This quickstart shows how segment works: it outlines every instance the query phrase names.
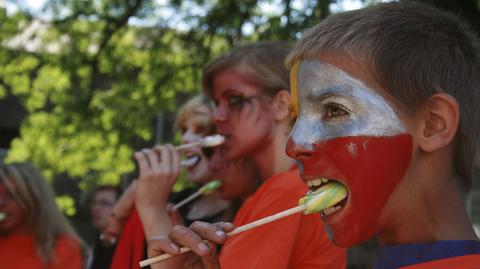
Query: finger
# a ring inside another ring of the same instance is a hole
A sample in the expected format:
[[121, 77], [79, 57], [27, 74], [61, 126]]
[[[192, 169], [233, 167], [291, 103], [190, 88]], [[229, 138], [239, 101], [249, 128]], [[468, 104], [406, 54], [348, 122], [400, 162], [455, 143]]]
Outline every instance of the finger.
[[195, 222], [191, 224], [189, 228], [197, 234], [203, 238], [216, 243], [219, 244], [223, 244], [227, 238], [227, 235], [222, 225], [218, 223], [219, 224], [213, 224], [205, 222], [197, 221], [195, 221]]
[[234, 224], [229, 222], [220, 222], [213, 224], [220, 227], [224, 230], [223, 231], [227, 233], [232, 231], [236, 228]]
[[149, 255], [151, 255], [155, 256], [165, 252], [174, 255], [179, 253], [179, 247], [166, 236], [153, 236], [155, 237], [150, 237], [147, 241], [148, 246], [149, 250]]
[[142, 176], [149, 168], [148, 162], [145, 155], [142, 151], [141, 151], [134, 153], [134, 158], [135, 158], [138, 164], [139, 170], [140, 170], [139, 172]]
[[153, 148], [153, 149], [155, 152], [159, 157], [160, 158], [159, 169], [165, 173], [171, 174], [171, 154], [166, 145], [164, 146], [160, 146], [158, 145]]
[[207, 255], [210, 253], [210, 249], [207, 244], [203, 241], [201, 237], [190, 229], [184, 226], [180, 225], [176, 225], [169, 234], [170, 240], [177, 242], [181, 245], [185, 246], [189, 248], [198, 255], [201, 256]]
[[148, 149], [143, 149], [142, 151], [145, 155], [147, 160], [148, 160], [150, 168], [151, 169], [154, 171], [157, 171], [158, 169], [158, 164], [160, 161], [157, 154], [152, 150]]
[[170, 150], [169, 151], [168, 146], [169, 145], [161, 147], [161, 148], [160, 152], [162, 168], [166, 170], [169, 169], [171, 169], [172, 165], [172, 158]]
[[176, 150], [174, 146], [170, 144], [167, 144], [166, 146], [170, 152], [171, 153], [172, 175], [172, 180], [177, 178], [179, 174], [180, 170], [180, 158], [178, 150]]
[[211, 250], [209, 254], [202, 257], [201, 256], [203, 267], [205, 269], [220, 269], [220, 264], [217, 251], [216, 252], [216, 247], [213, 243], [209, 242], [208, 244]]

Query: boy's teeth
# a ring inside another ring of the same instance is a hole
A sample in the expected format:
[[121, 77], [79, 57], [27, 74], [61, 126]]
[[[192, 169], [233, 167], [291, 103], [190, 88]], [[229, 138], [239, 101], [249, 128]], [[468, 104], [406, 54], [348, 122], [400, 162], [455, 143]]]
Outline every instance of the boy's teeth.
[[341, 209], [341, 206], [335, 206], [337, 207], [332, 207], [322, 210], [323, 215], [329, 215]]
[[312, 187], [320, 186], [323, 183], [327, 183], [329, 180], [325, 178], [318, 178], [320, 179], [316, 179], [308, 181], [307, 182], [307, 186]]

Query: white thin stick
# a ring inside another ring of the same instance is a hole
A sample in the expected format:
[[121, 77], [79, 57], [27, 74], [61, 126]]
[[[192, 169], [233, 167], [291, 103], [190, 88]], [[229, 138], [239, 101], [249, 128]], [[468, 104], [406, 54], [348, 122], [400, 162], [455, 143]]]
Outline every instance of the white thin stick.
[[195, 142], [184, 144], [177, 146], [176, 147], [177, 150], [181, 150], [187, 148], [194, 147], [198, 146], [202, 144], [201, 141], [196, 141], [198, 142]]
[[194, 193], [184, 199], [173, 206], [172, 209], [174, 211], [179, 209], [179, 208], [193, 200], [202, 194], [202, 190], [200, 189]]
[[[255, 221], [236, 228], [236, 229], [228, 233], [227, 232], [227, 236], [232, 236], [237, 234], [254, 228], [274, 221], [294, 214], [305, 210], [305, 205], [300, 205], [295, 207]], [[151, 264], [162, 261], [173, 256], [167, 253], [164, 254], [151, 258], [144, 260], [140, 262], [140, 267], [144, 267]], [[184, 253], [190, 251], [190, 249], [186, 247], [182, 247], [179, 254]]]
[[251, 229], [260, 226], [274, 221], [291, 215], [305, 210], [305, 205], [300, 205], [295, 207], [275, 214], [255, 221], [236, 228], [232, 231], [226, 234], [229, 236], [231, 236]]
[[[162, 261], [171, 257], [173, 256], [167, 253], [165, 253], [158, 256], [144, 260], [139, 262], [140, 267], [145, 267], [154, 263]], [[177, 255], [190, 251], [190, 249], [186, 247], [182, 247], [181, 249], [180, 247], [180, 251]]]

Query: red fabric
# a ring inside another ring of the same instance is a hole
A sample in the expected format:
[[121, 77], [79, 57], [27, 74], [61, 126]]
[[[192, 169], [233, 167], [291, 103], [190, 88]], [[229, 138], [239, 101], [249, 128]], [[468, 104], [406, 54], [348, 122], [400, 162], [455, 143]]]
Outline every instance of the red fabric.
[[125, 225], [122, 232], [113, 257], [112, 263], [110, 268], [115, 269], [127, 269], [140, 268], [139, 263], [144, 257], [145, 249], [145, 237], [142, 224], [138, 213], [135, 208], [134, 208]]
[[400, 268], [404, 269], [429, 269], [433, 268], [452, 269], [476, 269], [480, 268], [480, 255], [476, 254], [471, 254], [473, 255], [468, 255], [456, 257], [437, 260], [432, 261], [403, 267]]
[[82, 269], [82, 254], [79, 242], [68, 236], [62, 236], [56, 241], [55, 252], [53, 260], [44, 265], [43, 265], [39, 256], [38, 257], [35, 241], [32, 236], [16, 235], [11, 235], [6, 237], [0, 237], [0, 268], [33, 269], [39, 268], [46, 269], [62, 269], [66, 268], [77, 269]]
[[[292, 269], [313, 268], [346, 268], [346, 249], [335, 247], [326, 236], [319, 214], [305, 215], [299, 213], [256, 228], [234, 236], [228, 239], [221, 251], [220, 260], [223, 269], [273, 268], [277, 269], [288, 268]], [[298, 200], [306, 194], [307, 188], [299, 177], [297, 168], [287, 172], [279, 174], [267, 180], [242, 206], [234, 219], [234, 223], [237, 227], [295, 206], [298, 204]]]

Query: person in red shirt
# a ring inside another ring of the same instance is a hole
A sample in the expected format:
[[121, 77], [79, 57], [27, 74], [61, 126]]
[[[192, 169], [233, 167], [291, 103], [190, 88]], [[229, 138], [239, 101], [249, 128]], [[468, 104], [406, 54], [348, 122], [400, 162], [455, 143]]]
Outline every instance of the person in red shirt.
[[[382, 4], [331, 16], [305, 33], [290, 54], [288, 63], [291, 68], [292, 104], [297, 116], [287, 147], [287, 153], [299, 162], [302, 178], [311, 187], [314, 180], [335, 181], [345, 186], [349, 195], [336, 205], [323, 210], [320, 214], [336, 245], [350, 247], [376, 236], [381, 246], [375, 265], [376, 269], [391, 268], [480, 268], [480, 242], [472, 227], [464, 206], [464, 198], [471, 186], [473, 161], [479, 129], [480, 79], [480, 50], [478, 38], [464, 23], [454, 16], [412, 1], [401, 1]], [[322, 185], [310, 188], [314, 190]]]
[[[290, 47], [283, 42], [258, 42], [235, 48], [229, 52], [215, 59], [204, 68], [203, 81], [204, 92], [214, 100], [216, 109], [213, 117], [217, 132], [226, 138], [225, 143], [218, 147], [226, 160], [249, 159], [255, 164], [262, 178], [261, 184], [257, 191], [243, 203], [234, 220], [234, 224], [195, 222], [189, 228], [178, 225], [173, 228], [168, 238], [149, 241], [150, 256], [158, 255], [164, 251], [173, 254], [178, 254], [180, 244], [191, 248], [195, 254], [179, 256], [165, 262], [153, 264], [152, 268], [191, 268], [196, 265], [206, 269], [220, 267], [228, 269], [269, 268], [344, 268], [346, 263], [345, 258], [345, 249], [335, 247], [328, 239], [318, 216], [298, 214], [228, 238], [225, 232], [231, 231], [235, 226], [239, 226], [297, 205], [299, 199], [307, 193], [307, 188], [301, 181], [294, 161], [287, 156], [284, 151], [291, 125], [290, 118], [289, 74], [283, 63]], [[217, 259], [216, 248], [210, 243], [203, 243], [202, 238], [208, 239], [213, 243], [224, 244]]]
[[83, 262], [81, 242], [55, 204], [53, 192], [38, 170], [28, 163], [15, 163], [13, 164], [0, 164], [0, 211], [3, 217], [0, 221], [0, 268], [33, 269], [37, 268], [48, 269], [60, 269], [67, 268], [78, 269], [83, 268]]

